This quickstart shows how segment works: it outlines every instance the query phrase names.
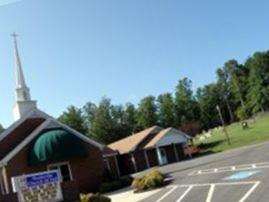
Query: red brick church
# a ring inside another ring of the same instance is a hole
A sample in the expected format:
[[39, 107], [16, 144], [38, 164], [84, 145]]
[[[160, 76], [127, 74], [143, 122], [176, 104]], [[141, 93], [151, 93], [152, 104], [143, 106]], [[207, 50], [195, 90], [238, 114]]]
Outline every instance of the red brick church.
[[33, 173], [55, 169], [59, 170], [62, 176], [63, 181], [62, 185], [64, 196], [72, 195], [77, 192], [86, 192], [97, 191], [102, 179], [103, 171], [103, 152], [104, 146], [88, 138], [84, 135], [61, 123], [57, 120], [37, 108], [36, 101], [31, 100], [30, 91], [26, 84], [20, 59], [17, 46], [16, 35], [14, 35], [16, 66], [16, 102], [14, 108], [14, 116], [16, 121], [0, 135], [0, 201], [13, 201], [16, 199], [7, 199], [7, 196], [12, 195], [13, 191], [12, 186], [12, 177], [26, 174]]

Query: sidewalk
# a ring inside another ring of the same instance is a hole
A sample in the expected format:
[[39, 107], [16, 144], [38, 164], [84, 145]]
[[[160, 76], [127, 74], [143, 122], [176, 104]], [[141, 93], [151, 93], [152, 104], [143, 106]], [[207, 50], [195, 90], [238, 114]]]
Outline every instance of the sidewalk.
[[127, 202], [125, 201], [132, 202], [136, 202], [141, 201], [146, 198], [158, 192], [161, 189], [157, 189], [140, 193], [133, 193], [133, 190], [129, 187], [127, 188], [126, 188], [105, 194], [107, 196], [111, 198], [112, 200], [112, 202]]

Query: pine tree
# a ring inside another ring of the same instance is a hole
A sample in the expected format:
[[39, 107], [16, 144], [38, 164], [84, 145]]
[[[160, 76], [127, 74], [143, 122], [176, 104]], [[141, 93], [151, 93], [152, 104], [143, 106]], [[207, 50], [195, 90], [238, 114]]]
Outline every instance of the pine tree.
[[1, 133], [5, 130], [3, 126], [0, 124], [0, 133]]
[[260, 111], [265, 111], [269, 109], [269, 51], [265, 52], [259, 52], [255, 53], [252, 57], [247, 60], [246, 65], [250, 71], [249, 82], [249, 87], [250, 87], [247, 95], [248, 101], [248, 105], [252, 112], [256, 113]]
[[175, 100], [176, 120], [176, 125], [180, 126], [181, 125], [189, 121], [192, 121], [198, 118], [199, 116], [198, 104], [195, 99], [192, 92], [191, 87], [192, 83], [190, 79], [185, 78], [181, 80], [180, 79], [176, 89], [175, 96]]
[[129, 135], [135, 133], [133, 132], [137, 132], [137, 128], [136, 115], [137, 114], [136, 109], [134, 105], [130, 103], [127, 103], [125, 107], [124, 116], [123, 115], [124, 124], [126, 125], [128, 132]]
[[157, 124], [157, 107], [155, 103], [155, 98], [152, 96], [147, 96], [141, 100], [138, 106], [137, 119], [138, 126], [142, 129], [148, 128], [153, 126]]
[[173, 98], [171, 94], [170, 93], [166, 93], [158, 96], [157, 103], [158, 101], [158, 119], [161, 127], [170, 127], [174, 126], [175, 122], [175, 108]]
[[102, 98], [101, 102], [100, 102], [98, 107], [95, 113], [95, 115], [92, 121], [90, 131], [90, 136], [96, 140], [106, 144], [113, 142], [113, 141], [117, 138], [113, 137], [114, 130], [113, 121], [111, 113], [111, 108], [112, 108], [110, 99], [106, 98]]
[[81, 109], [77, 108], [74, 106], [69, 106], [66, 111], [58, 118], [59, 121], [65, 124], [83, 134], [86, 134], [87, 130], [87, 127], [86, 129], [85, 124]]

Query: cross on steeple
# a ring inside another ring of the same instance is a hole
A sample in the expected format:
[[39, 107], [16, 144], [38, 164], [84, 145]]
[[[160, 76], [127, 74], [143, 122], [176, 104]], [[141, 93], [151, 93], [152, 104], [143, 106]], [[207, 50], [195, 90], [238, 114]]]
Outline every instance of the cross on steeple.
[[16, 70], [16, 103], [14, 107], [14, 117], [17, 121], [17, 119], [22, 117], [25, 113], [32, 109], [36, 108], [36, 102], [31, 100], [30, 91], [26, 84], [23, 72], [22, 64], [21, 63], [18, 48], [17, 41], [16, 39], [18, 35], [15, 32], [10, 35], [13, 37], [14, 41], [15, 56]]
[[11, 38], [12, 36], [15, 44], [16, 47], [17, 45], [17, 39], [18, 35], [14, 32], [11, 34]]
[[15, 40], [18, 36], [15, 32], [14, 32], [11, 34], [12, 38], [13, 36]]

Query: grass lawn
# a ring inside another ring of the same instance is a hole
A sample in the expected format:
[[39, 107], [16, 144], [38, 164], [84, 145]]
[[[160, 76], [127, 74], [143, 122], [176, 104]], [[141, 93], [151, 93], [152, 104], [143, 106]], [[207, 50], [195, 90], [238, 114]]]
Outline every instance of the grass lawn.
[[269, 115], [257, 117], [254, 122], [249, 122], [249, 128], [247, 129], [242, 129], [241, 123], [235, 123], [228, 126], [227, 129], [232, 144], [228, 146], [224, 132], [222, 130], [218, 130], [218, 131], [213, 130], [212, 135], [211, 137], [206, 139], [202, 141], [195, 141], [196, 144], [199, 145], [200, 149], [201, 149], [201, 153], [212, 153], [219, 152], [243, 146], [248, 145], [259, 143], [266, 141], [269, 141]]

